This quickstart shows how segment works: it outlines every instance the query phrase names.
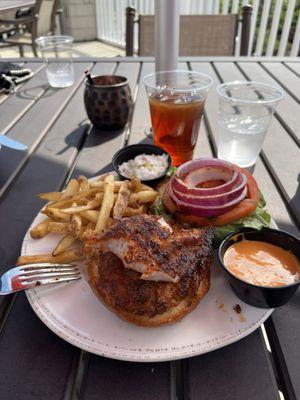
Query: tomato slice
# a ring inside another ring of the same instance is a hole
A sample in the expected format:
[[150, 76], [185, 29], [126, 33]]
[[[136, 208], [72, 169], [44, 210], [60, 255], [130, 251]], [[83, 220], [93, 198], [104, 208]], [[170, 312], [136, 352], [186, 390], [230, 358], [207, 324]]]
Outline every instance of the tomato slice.
[[[190, 215], [178, 215], [179, 220], [184, 223], [184, 222], [201, 226], [221, 226], [229, 224], [234, 222], [240, 219], [248, 216], [253, 213], [256, 209], [258, 205], [259, 199], [259, 189], [256, 181], [250, 172], [244, 169], [237, 167], [236, 168], [240, 171], [247, 177], [247, 195], [245, 199], [241, 201], [238, 205], [231, 210], [219, 216], [212, 218], [199, 217]], [[168, 204], [165, 204], [169, 209]]]

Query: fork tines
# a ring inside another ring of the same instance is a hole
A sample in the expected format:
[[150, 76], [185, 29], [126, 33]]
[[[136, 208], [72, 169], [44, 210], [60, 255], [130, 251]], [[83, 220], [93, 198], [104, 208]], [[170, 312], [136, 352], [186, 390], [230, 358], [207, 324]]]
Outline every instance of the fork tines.
[[19, 279], [22, 284], [26, 284], [34, 281], [38, 281], [37, 284], [42, 284], [60, 282], [74, 280], [80, 278], [80, 272], [77, 267], [70, 264], [54, 264], [40, 263], [42, 264], [27, 265], [19, 267]]

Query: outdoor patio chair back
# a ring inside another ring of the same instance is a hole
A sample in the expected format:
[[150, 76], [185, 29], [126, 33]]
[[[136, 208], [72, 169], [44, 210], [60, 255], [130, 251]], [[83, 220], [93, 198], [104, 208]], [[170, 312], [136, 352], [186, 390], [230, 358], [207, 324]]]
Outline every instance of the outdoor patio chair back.
[[3, 47], [10, 46], [18, 46], [21, 58], [23, 55], [23, 45], [31, 45], [35, 56], [37, 56], [37, 51], [35, 41], [36, 38], [40, 36], [50, 35], [55, 33], [55, 29], [56, 23], [55, 18], [58, 11], [59, 0], [36, 0], [35, 4], [28, 12], [26, 16], [4, 21], [0, 19], [0, 23], [14, 27], [15, 34], [4, 40], [1, 43]]
[[55, 34], [55, 21], [56, 13], [58, 5], [58, 0], [37, 0], [35, 12], [38, 16], [36, 24], [36, 37], [49, 34]]
[[[241, 34], [241, 55], [248, 55], [250, 27], [252, 8], [251, 6], [244, 6], [242, 10], [242, 19], [240, 20], [238, 14], [218, 15], [184, 15], [180, 16], [179, 56], [234, 56], [239, 21], [242, 25]], [[154, 56], [154, 15], [139, 15], [138, 20], [134, 21], [135, 13], [135, 9], [127, 6], [126, 13], [126, 55], [131, 57], [134, 53], [134, 24], [137, 23], [138, 27], [138, 56]]]

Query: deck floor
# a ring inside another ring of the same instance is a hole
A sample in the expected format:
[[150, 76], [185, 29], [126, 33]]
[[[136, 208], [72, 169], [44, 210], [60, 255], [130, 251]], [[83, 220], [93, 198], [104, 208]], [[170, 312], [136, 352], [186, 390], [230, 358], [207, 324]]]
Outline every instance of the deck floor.
[[[116, 47], [108, 45], [99, 41], [93, 40], [95, 41], [75, 42], [73, 46], [74, 50], [74, 57], [110, 57], [123, 56], [125, 55], [125, 51]], [[19, 52], [17, 47], [0, 48], [0, 58], [14, 58], [19, 57]], [[24, 57], [34, 57], [31, 46], [24, 46]]]

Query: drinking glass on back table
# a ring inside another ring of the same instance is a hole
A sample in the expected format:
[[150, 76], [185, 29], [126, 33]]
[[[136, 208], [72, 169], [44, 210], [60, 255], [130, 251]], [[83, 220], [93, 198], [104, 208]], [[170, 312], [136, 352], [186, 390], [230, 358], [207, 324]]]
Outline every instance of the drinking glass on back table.
[[47, 63], [47, 67], [46, 71], [49, 84], [53, 87], [68, 87], [74, 83], [74, 75], [72, 59], [72, 54], [73, 38], [69, 36], [62, 35], [60, 36], [50, 36], [40, 37], [36, 39], [36, 43], [38, 47], [41, 52], [43, 57]]
[[236, 81], [222, 84], [217, 87], [219, 98], [219, 129], [218, 152], [218, 158], [231, 162], [245, 168], [254, 165], [258, 157], [273, 114], [279, 101], [283, 98], [284, 92], [278, 87], [258, 82]]
[[173, 165], [177, 166], [193, 158], [193, 154], [197, 139], [202, 115], [204, 110], [204, 105], [208, 89], [213, 82], [211, 78], [204, 74], [186, 70], [172, 70], [153, 73], [146, 76], [143, 81], [148, 95], [152, 125], [153, 132], [154, 144], [164, 149], [171, 155], [172, 159]]

